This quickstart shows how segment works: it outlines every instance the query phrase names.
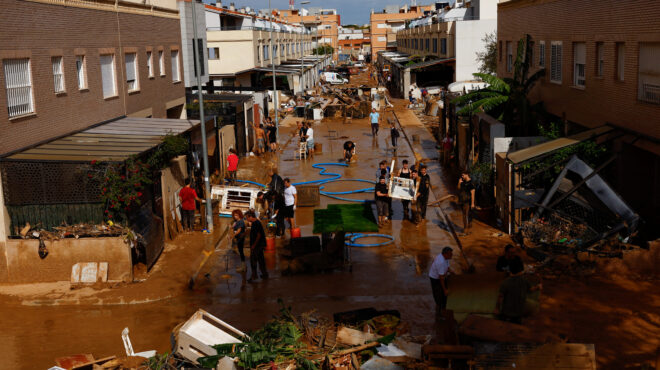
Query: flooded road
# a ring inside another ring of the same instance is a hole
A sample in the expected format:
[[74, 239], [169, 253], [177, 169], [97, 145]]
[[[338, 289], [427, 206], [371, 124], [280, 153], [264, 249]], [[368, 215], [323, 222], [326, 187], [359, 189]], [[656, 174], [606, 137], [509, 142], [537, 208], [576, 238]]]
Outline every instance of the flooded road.
[[[280, 276], [281, 261], [276, 253], [267, 254], [267, 265], [272, 277], [268, 281], [251, 284], [246, 283], [246, 275], [234, 272], [240, 261], [236, 252], [224, 249], [213, 255], [202, 271], [194, 289], [166, 300], [142, 304], [99, 306], [50, 306], [46, 307], [8, 306], [0, 308], [3, 327], [0, 335], [0, 364], [1, 369], [37, 369], [52, 366], [56, 357], [80, 353], [91, 353], [97, 358], [124, 353], [120, 331], [128, 326], [135, 351], [155, 349], [161, 352], [170, 351], [170, 331], [201, 307], [244, 331], [257, 328], [277, 311], [279, 298], [299, 312], [315, 309], [326, 314], [358, 308], [397, 309], [410, 325], [413, 334], [430, 334], [434, 323], [434, 306], [426, 273], [433, 257], [453, 240], [437, 226], [439, 222], [434, 212], [428, 212], [428, 222], [420, 226], [402, 220], [401, 202], [394, 200], [394, 220], [379, 231], [395, 238], [394, 243], [382, 248], [351, 248], [352, 270], [345, 269], [325, 274]], [[306, 160], [294, 160], [293, 141], [277, 156], [269, 154], [241, 159], [238, 177], [263, 183], [267, 181], [264, 168], [277, 164], [281, 177], [289, 177], [295, 182], [322, 178], [311, 164], [323, 162], [338, 162], [342, 155], [342, 143], [349, 138], [357, 144], [358, 161], [349, 167], [332, 166], [328, 170], [341, 174], [343, 179], [374, 179], [379, 160], [391, 160], [393, 151], [389, 144], [388, 130], [381, 129], [378, 139], [372, 138], [367, 120], [353, 120], [349, 125], [337, 120], [328, 119], [314, 126], [316, 143], [322, 143], [323, 151]], [[313, 234], [313, 207], [298, 207], [296, 219], [303, 236]], [[350, 190], [365, 187], [365, 183], [349, 182], [336, 182], [325, 185], [328, 191]], [[280, 128], [280, 142], [286, 143], [294, 131], [295, 122], [289, 119]], [[401, 140], [397, 157], [414, 162], [414, 156]], [[322, 196], [320, 208], [326, 208], [328, 204], [345, 202]], [[345, 196], [357, 199], [372, 198], [373, 192]]]

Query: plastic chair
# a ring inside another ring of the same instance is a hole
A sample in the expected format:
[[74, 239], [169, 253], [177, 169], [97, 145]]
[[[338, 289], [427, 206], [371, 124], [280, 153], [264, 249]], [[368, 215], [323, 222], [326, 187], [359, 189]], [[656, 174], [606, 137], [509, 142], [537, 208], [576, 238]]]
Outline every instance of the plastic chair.
[[134, 353], [132, 345], [129, 336], [129, 330], [127, 326], [122, 332], [122, 338], [127, 356], [134, 356], [143, 357], [148, 359], [155, 356], [157, 352], [156, 350], [142, 351], [144, 352]]
[[299, 148], [297, 153], [298, 155], [298, 159], [303, 159], [303, 156], [306, 160], [307, 154], [307, 143], [305, 142], [300, 142], [299, 144]]

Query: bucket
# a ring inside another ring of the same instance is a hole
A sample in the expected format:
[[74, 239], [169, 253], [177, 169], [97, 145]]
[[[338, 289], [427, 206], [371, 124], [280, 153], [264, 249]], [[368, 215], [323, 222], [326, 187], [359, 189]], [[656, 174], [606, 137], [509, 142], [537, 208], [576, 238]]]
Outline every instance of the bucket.
[[291, 231], [291, 238], [299, 238], [301, 237], [301, 233], [300, 228], [292, 228]]
[[274, 237], [266, 237], [266, 245], [265, 252], [269, 252], [270, 253], [275, 252], [275, 246], [276, 246]]

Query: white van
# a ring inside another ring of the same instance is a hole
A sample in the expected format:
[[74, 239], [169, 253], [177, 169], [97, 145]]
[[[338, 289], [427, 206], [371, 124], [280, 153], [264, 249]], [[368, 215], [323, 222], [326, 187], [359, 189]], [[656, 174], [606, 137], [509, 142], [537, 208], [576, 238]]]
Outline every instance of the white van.
[[341, 77], [338, 73], [334, 72], [323, 72], [322, 77], [325, 81], [331, 84], [344, 84], [350, 82], [346, 79]]

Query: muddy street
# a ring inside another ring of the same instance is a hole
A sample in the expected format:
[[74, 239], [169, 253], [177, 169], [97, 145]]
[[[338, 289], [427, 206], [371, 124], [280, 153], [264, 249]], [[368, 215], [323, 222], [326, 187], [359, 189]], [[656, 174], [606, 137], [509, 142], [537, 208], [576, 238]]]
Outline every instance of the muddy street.
[[[449, 305], [459, 323], [469, 314], [493, 316], [499, 285], [505, 276], [495, 271], [495, 261], [511, 238], [487, 224], [476, 220], [471, 234], [461, 238], [466, 258], [476, 267], [476, 273], [467, 273], [467, 265], [437, 208], [429, 207], [427, 222], [417, 225], [403, 219], [401, 201], [393, 200], [394, 218], [378, 231], [391, 236], [395, 242], [382, 247], [350, 248], [350, 266], [319, 274], [282, 275], [286, 263], [279, 253], [266, 253], [266, 262], [271, 278], [255, 283], [247, 283], [248, 274], [235, 272], [240, 263], [238, 254], [221, 234], [229, 221], [219, 218], [214, 235], [183, 235], [168, 245], [161, 259], [143, 282], [96, 291], [90, 288], [70, 291], [67, 284], [49, 285], [31, 292], [20, 287], [0, 286], [0, 324], [0, 369], [40, 369], [52, 366], [54, 358], [79, 353], [91, 353], [97, 358], [124, 353], [120, 331], [128, 326], [135, 352], [155, 349], [162, 353], [171, 351], [170, 332], [200, 307], [243, 331], [256, 329], [277, 312], [280, 298], [297, 313], [314, 310], [329, 316], [336, 312], [368, 307], [384, 310], [398, 310], [413, 335], [436, 335], [439, 328], [427, 273], [434, 257], [447, 245], [456, 249], [450, 268], [457, 274], [451, 278]], [[627, 364], [648, 361], [658, 345], [660, 292], [653, 280], [641, 281], [626, 268], [611, 274], [583, 278], [561, 274], [544, 279], [544, 290], [539, 297], [539, 311], [523, 323], [535, 330], [549, 331], [572, 343], [595, 343], [599, 368], [620, 369]], [[416, 161], [415, 153], [428, 163], [433, 195], [438, 198], [455, 192], [456, 173], [438, 165], [436, 143], [430, 132], [400, 100], [394, 100], [394, 110], [383, 113], [385, 120], [396, 117], [406, 135], [420, 137], [416, 141], [400, 139], [396, 153], [390, 143], [389, 131], [383, 126], [375, 139], [371, 134], [368, 119], [327, 118], [314, 124], [315, 140], [323, 148], [311, 158], [295, 159], [297, 118], [289, 116], [280, 122], [280, 153], [241, 158], [237, 178], [266, 184], [268, 168], [275, 166], [283, 178], [290, 178], [294, 183], [322, 178], [314, 164], [340, 162], [344, 140], [356, 142], [357, 160], [348, 167], [328, 165], [327, 170], [341, 175], [343, 180], [359, 179], [375, 181], [378, 162], [391, 159]], [[322, 196], [318, 207], [297, 207], [296, 222], [304, 236], [313, 235], [314, 209], [350, 202]], [[357, 181], [340, 181], [324, 184], [326, 191], [348, 191], [370, 186]], [[452, 202], [445, 202], [440, 204], [457, 230], [461, 231], [460, 212]], [[211, 253], [192, 289], [188, 289], [188, 280], [202, 260], [203, 252]], [[372, 199], [373, 192], [343, 195], [353, 199]], [[277, 250], [281, 249], [286, 240], [277, 238]], [[381, 241], [369, 238], [360, 241], [366, 243]]]

